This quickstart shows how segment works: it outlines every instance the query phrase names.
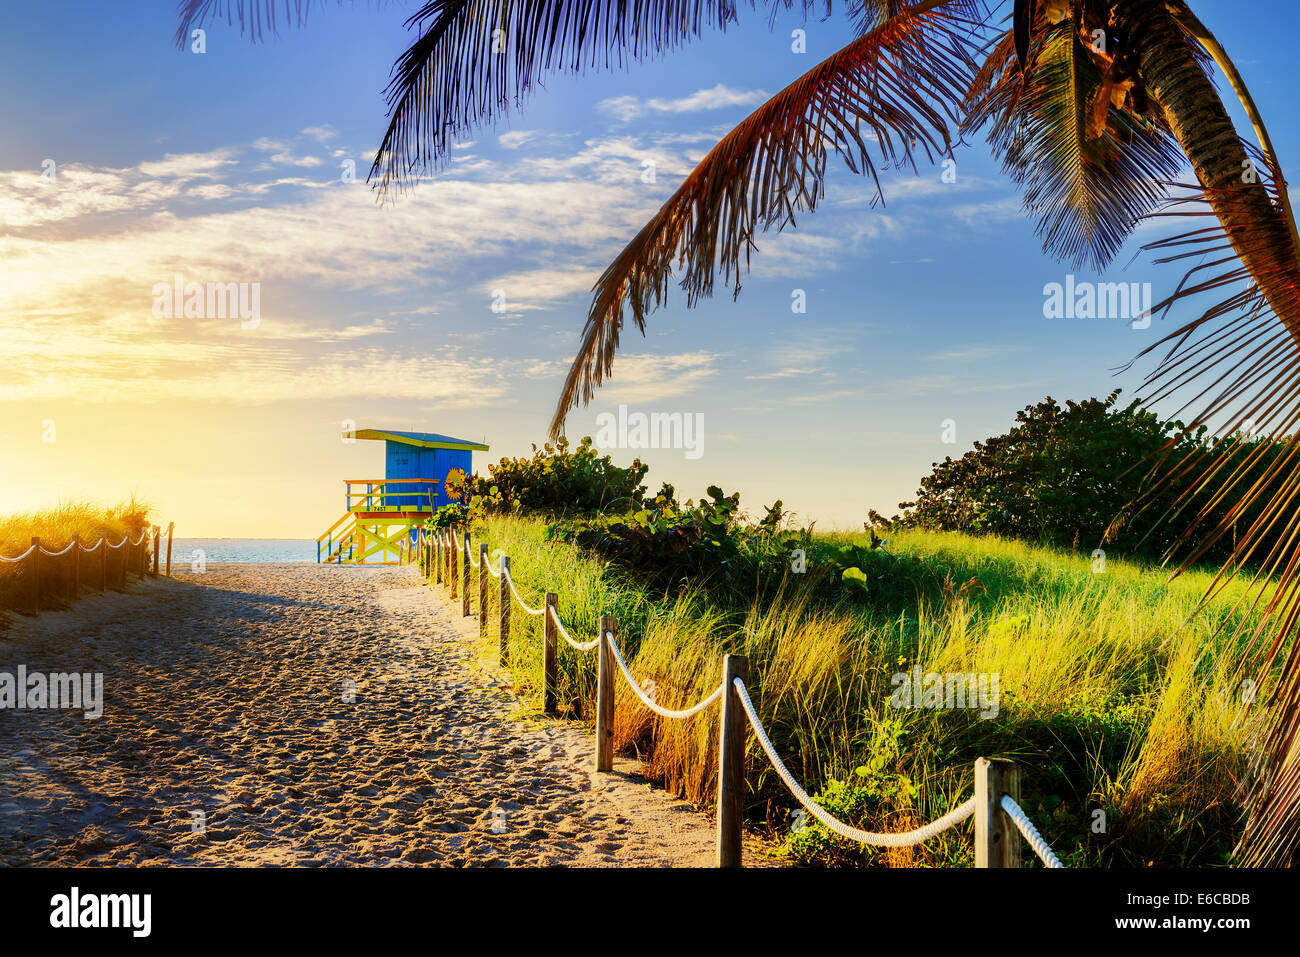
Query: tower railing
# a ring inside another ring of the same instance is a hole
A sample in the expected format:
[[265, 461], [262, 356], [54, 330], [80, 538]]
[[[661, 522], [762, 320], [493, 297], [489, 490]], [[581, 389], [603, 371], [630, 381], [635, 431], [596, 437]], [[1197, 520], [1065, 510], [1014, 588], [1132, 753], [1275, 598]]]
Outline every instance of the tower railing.
[[434, 493], [418, 486], [437, 486], [441, 483], [437, 479], [415, 478], [407, 479], [344, 480], [347, 512], [389, 512], [432, 511]]

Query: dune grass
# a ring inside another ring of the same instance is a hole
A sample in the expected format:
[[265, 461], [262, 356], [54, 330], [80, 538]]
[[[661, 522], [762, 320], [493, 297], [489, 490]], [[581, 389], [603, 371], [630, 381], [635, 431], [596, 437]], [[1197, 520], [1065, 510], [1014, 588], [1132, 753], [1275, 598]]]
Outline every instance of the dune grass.
[[[21, 555], [29, 549], [33, 537], [39, 537], [43, 547], [51, 551], [60, 551], [71, 542], [74, 535], [79, 534], [84, 545], [90, 547], [104, 538], [113, 546], [126, 537], [135, 537], [148, 526], [151, 507], [132, 497], [112, 507], [81, 501], [64, 502], [44, 511], [0, 516], [0, 555], [11, 558]], [[44, 600], [41, 608], [57, 607], [70, 595], [74, 560], [78, 562], [82, 582], [96, 581], [100, 566], [98, 553], [82, 554], [73, 559], [75, 550], [57, 558], [45, 557], [38, 572], [42, 575]], [[16, 610], [31, 614], [42, 609], [31, 607], [31, 578], [38, 570], [30, 559], [19, 563], [0, 562], [0, 610]], [[122, 564], [135, 559], [126, 548], [108, 552], [108, 578], [110, 582], [120, 581]]]
[[[768, 733], [792, 772], [833, 814], [873, 830], [901, 831], [939, 816], [970, 796], [976, 756], [1012, 757], [1022, 766], [1024, 806], [1067, 866], [1217, 865], [1227, 863], [1239, 826], [1233, 790], [1244, 769], [1250, 730], [1258, 716], [1231, 670], [1241, 655], [1227, 628], [1242, 586], [1232, 586], [1198, 617], [1187, 621], [1210, 578], [1197, 571], [1167, 584], [1164, 571], [1111, 558], [1098, 574], [1089, 555], [955, 534], [895, 534], [867, 602], [824, 604], [792, 573], [762, 602], [721, 607], [697, 588], [655, 595], [575, 546], [546, 541], [541, 521], [495, 517], [474, 535], [510, 555], [514, 577], [526, 601], [539, 606], [547, 589], [560, 594], [560, 615], [578, 641], [592, 637], [601, 614], [616, 616], [623, 655], [642, 684], [653, 680], [657, 702], [671, 708], [693, 704], [717, 686], [723, 652], [749, 655], [751, 693]], [[782, 842], [785, 855], [803, 862], [893, 866], [968, 865], [972, 862], [970, 821], [917, 848], [889, 852], [859, 848], [799, 819], [789, 795], [751, 739], [748, 816]], [[688, 721], [664, 721], [643, 707], [619, 681], [616, 706], [615, 747], [641, 756], [649, 776], [699, 805], [711, 806], [716, 779], [717, 708]], [[923, 672], [996, 674], [1000, 691], [996, 718], [974, 711], [891, 707], [892, 676], [919, 667]], [[563, 713], [589, 721], [595, 697], [596, 657], [560, 645], [558, 698]], [[510, 653], [524, 693], [539, 696], [541, 621], [515, 608]], [[829, 548], [861, 536], [819, 535], [814, 546]], [[489, 607], [495, 615], [498, 580], [491, 580]]]

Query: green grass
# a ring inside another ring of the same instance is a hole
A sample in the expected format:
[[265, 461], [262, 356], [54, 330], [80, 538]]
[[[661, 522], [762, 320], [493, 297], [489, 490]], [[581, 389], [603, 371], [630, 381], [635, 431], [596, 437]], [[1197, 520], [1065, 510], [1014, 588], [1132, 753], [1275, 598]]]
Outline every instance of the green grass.
[[[546, 541], [541, 521], [496, 517], [474, 535], [508, 554], [524, 600], [538, 606], [546, 589], [560, 594], [560, 615], [578, 641], [592, 637], [601, 614], [617, 618], [621, 649], [638, 679], [655, 681], [657, 701], [671, 708], [693, 703], [717, 686], [723, 652], [749, 655], [751, 695], [778, 751], [799, 780], [833, 812], [867, 829], [898, 831], [932, 820], [969, 797], [976, 756], [1011, 756], [1021, 766], [1023, 805], [1067, 866], [1199, 866], [1225, 864], [1236, 837], [1239, 812], [1232, 794], [1245, 765], [1247, 737], [1257, 715], [1246, 709], [1230, 668], [1241, 656], [1230, 629], [1243, 586], [1233, 584], [1200, 615], [1187, 621], [1212, 576], [1196, 571], [1167, 584], [1165, 572], [1108, 556], [1104, 574], [1094, 574], [1090, 556], [996, 539], [914, 532], [894, 535], [886, 553], [874, 552], [866, 603], [821, 603], [804, 576], [790, 575], [760, 603], [720, 606], [697, 588], [655, 595], [578, 548]], [[749, 820], [781, 842], [783, 855], [807, 863], [883, 866], [963, 866], [972, 863], [970, 821], [913, 850], [877, 851], [842, 842], [817, 825], [792, 833], [792, 800], [751, 738], [748, 760]], [[615, 747], [641, 756], [650, 775], [689, 800], [709, 806], [716, 783], [717, 708], [684, 723], [656, 719], [619, 683]], [[891, 676], [920, 665], [923, 671], [998, 674], [1001, 698], [998, 717], [984, 721], [974, 711], [891, 708]], [[595, 694], [595, 654], [579, 654], [561, 642], [559, 699], [562, 713], [589, 721]], [[537, 699], [541, 663], [540, 620], [515, 608], [510, 651], [522, 691]], [[865, 539], [864, 535], [817, 536], [808, 561], [815, 567], [817, 549]]]

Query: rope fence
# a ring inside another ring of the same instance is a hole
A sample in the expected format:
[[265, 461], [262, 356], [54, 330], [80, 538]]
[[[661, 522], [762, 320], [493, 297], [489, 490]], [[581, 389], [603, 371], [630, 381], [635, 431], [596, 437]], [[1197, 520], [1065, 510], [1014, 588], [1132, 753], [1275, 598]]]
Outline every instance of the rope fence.
[[502, 665], [507, 663], [511, 598], [528, 615], [543, 616], [543, 705], [546, 714], [555, 715], [556, 654], [560, 637], [579, 653], [598, 649], [595, 771], [613, 771], [614, 676], [616, 669], [641, 704], [666, 720], [689, 720], [720, 701], [717, 820], [717, 860], [720, 867], [741, 866], [747, 727], [794, 800], [830, 831], [850, 841], [876, 847], [905, 847], [920, 844], [974, 816], [975, 867], [980, 868], [1019, 868], [1022, 839], [1049, 870], [1064, 867], [1020, 806], [1020, 770], [1011, 760], [978, 758], [974, 767], [974, 793], [970, 798], [930, 823], [906, 832], [880, 833], [861, 830], [835, 818], [813, 800], [783, 762], [765, 730], [747, 687], [748, 659], [744, 655], [723, 655], [721, 683], [706, 697], [689, 708], [674, 710], [659, 705], [636, 680], [618, 648], [616, 621], [602, 615], [596, 637], [583, 643], [573, 639], [558, 615], [558, 595], [548, 591], [540, 609], [525, 604], [510, 574], [508, 556], [502, 554], [496, 571], [488, 560], [488, 545], [480, 542], [475, 553], [468, 533], [452, 528], [426, 535], [421, 529], [415, 550], [426, 577], [448, 587], [450, 599], [461, 595], [463, 616], [470, 617], [469, 581], [472, 566], [477, 566], [479, 590], [478, 613], [481, 637], [488, 635], [488, 577], [500, 579], [499, 642]]
[[[109, 552], [123, 551], [122, 559], [112, 577], [112, 582], [118, 590], [126, 589], [128, 571], [134, 571], [140, 579], [147, 577], [157, 578], [160, 574], [162, 527], [155, 525], [144, 528], [133, 538], [128, 531], [116, 545], [102, 537], [92, 545], [83, 544], [79, 533], [75, 533], [68, 544], [56, 551], [44, 547], [39, 536], [33, 536], [29, 547], [22, 554], [15, 556], [0, 556], [0, 564], [25, 567], [26, 587], [26, 610], [34, 614], [46, 607], [53, 598], [77, 599], [82, 589], [83, 556], [98, 552], [97, 583], [99, 592], [106, 591], [110, 585]], [[170, 578], [174, 523], [169, 523], [166, 532], [166, 576]], [[52, 561], [68, 556], [61, 564]], [[88, 580], [86, 587], [95, 587]]]

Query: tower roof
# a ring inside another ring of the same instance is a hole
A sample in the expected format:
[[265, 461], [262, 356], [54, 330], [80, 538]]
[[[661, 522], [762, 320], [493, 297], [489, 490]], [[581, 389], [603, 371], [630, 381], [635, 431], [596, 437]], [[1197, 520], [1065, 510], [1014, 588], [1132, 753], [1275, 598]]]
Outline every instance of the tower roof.
[[451, 449], [473, 451], [489, 451], [489, 445], [465, 439], [429, 432], [417, 432], [377, 429], [362, 429], [355, 432], [355, 438], [360, 439], [383, 440], [417, 447]]

